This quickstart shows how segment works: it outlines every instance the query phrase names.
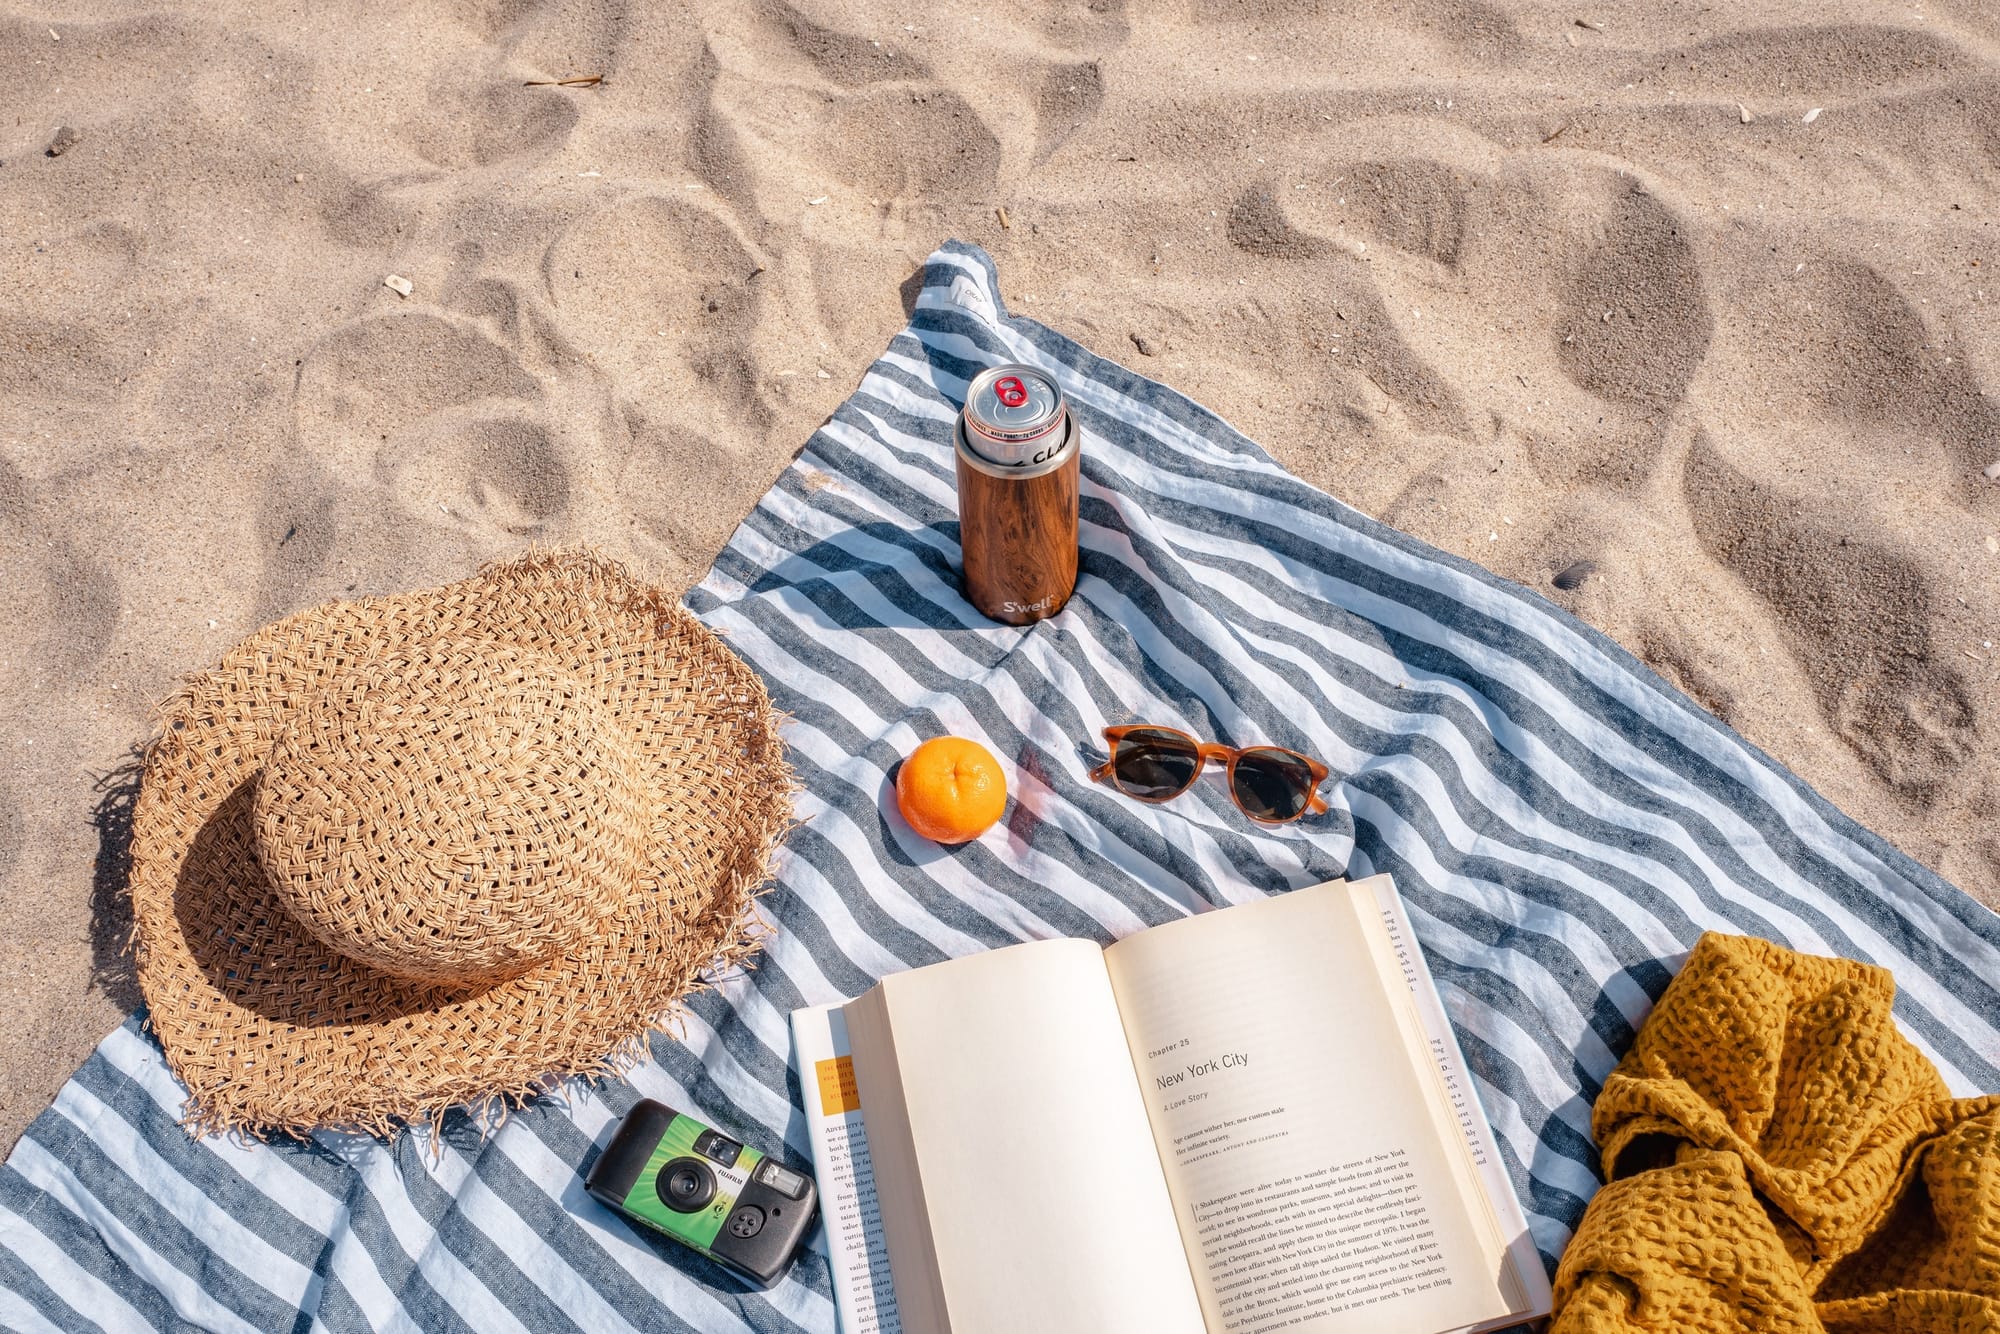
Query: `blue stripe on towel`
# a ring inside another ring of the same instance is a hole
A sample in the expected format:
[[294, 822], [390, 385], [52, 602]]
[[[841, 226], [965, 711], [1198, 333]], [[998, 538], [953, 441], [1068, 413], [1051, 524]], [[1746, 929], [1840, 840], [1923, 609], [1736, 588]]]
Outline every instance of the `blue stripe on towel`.
[[[825, 1260], [812, 1254], [771, 1293], [757, 1293], [590, 1202], [580, 1180], [623, 1112], [641, 1095], [692, 1108], [766, 1149], [805, 1153], [785, 1017], [793, 1007], [855, 995], [881, 974], [1024, 938], [1071, 934], [1106, 941], [1192, 910], [1379, 868], [1397, 878], [1542, 1250], [1552, 1262], [1596, 1186], [1589, 1100], [1702, 930], [1736, 930], [1887, 965], [1897, 976], [1903, 1025], [1962, 1093], [2000, 1087], [2000, 920], [1865, 831], [1597, 633], [1533, 594], [1367, 518], [1303, 484], [1212, 413], [1032, 322], [1007, 317], [986, 255], [954, 243], [931, 257], [913, 320], [747, 519], [687, 603], [761, 672], [790, 723], [802, 815], [762, 909], [778, 928], [757, 968], [695, 999], [678, 1040], [662, 1036], [626, 1080], [538, 1101], [488, 1138], [454, 1115], [435, 1160], [421, 1134], [391, 1144], [330, 1134], [305, 1145], [188, 1140], [175, 1124], [181, 1093], [136, 1019], [109, 1037], [0, 1169], [0, 1325], [25, 1328], [829, 1331], [833, 1318]], [[950, 422], [967, 377], [998, 359], [1033, 361], [1057, 373], [1087, 430], [1078, 597], [1058, 620], [1027, 631], [985, 623], [960, 598]], [[1326, 757], [1340, 778], [1328, 818], [1276, 831], [1247, 824], [1214, 782], [1162, 808], [1122, 800], [1085, 777], [1103, 725], [1144, 718], [1239, 744], [1273, 740]], [[1015, 764], [1015, 802], [1006, 830], [947, 856], [884, 818], [887, 775], [915, 742], [943, 731], [979, 737]]]

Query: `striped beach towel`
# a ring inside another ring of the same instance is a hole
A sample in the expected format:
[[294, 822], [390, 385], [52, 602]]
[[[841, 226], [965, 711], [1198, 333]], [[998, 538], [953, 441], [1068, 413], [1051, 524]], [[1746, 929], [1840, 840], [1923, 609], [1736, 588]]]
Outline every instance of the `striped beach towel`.
[[[1888, 966], [1899, 981], [1898, 1019], [1959, 1093], [2000, 1089], [2000, 920], [1860, 827], [1596, 632], [1527, 591], [1377, 523], [1302, 483], [1209, 411], [1004, 308], [992, 264], [979, 249], [950, 243], [929, 259], [912, 321], [751, 514], [688, 601], [770, 684], [803, 783], [796, 829], [762, 909], [775, 929], [755, 971], [723, 979], [629, 1077], [540, 1099], [488, 1136], [463, 1116], [448, 1117], [440, 1141], [323, 1135], [303, 1146], [190, 1140], [175, 1122], [182, 1094], [137, 1018], [113, 1034], [30, 1128], [0, 1172], [0, 1324], [12, 1329], [415, 1330], [444, 1331], [831, 1330], [825, 1258], [810, 1254], [770, 1293], [746, 1291], [713, 1267], [621, 1221], [585, 1196], [581, 1176], [636, 1098], [660, 1098], [802, 1162], [807, 1156], [786, 1020], [792, 1008], [857, 995], [883, 974], [1020, 940], [1069, 934], [1105, 941], [1174, 917], [1338, 877], [1388, 871], [1401, 888], [1543, 1254], [1553, 1263], [1597, 1184], [1589, 1103], [1686, 952], [1704, 929], [1734, 931]], [[985, 622], [958, 595], [951, 422], [968, 378], [995, 361], [1029, 361], [1057, 376], [1084, 428], [1081, 580], [1068, 611], [1028, 630]], [[1250, 825], [1213, 781], [1162, 807], [1132, 802], [1086, 780], [1107, 723], [1160, 722], [1235, 745], [1272, 742], [1320, 756], [1334, 768], [1333, 814], [1277, 830]], [[919, 741], [942, 732], [977, 737], [1009, 762], [1015, 801], [1003, 826], [955, 851], [915, 838], [884, 802], [893, 765]]]

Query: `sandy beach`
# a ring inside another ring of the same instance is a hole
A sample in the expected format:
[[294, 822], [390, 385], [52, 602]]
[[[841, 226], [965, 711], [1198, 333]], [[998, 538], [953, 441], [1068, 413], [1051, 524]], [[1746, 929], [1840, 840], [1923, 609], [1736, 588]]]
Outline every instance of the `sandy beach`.
[[1602, 629], [1853, 816], [1993, 907], [2000, 898], [2000, 518], [2000, 317], [2000, 18], [1983, 3], [1543, 4], [1529, 0], [1005, 5], [723, 0], [681, 11], [601, 3], [306, 8], [170, 3], [150, 11], [72, 3], [0, 17], [10, 108], [0, 136], [0, 854], [0, 1001], [13, 1024], [0, 1053], [0, 1149], [138, 999], [121, 954], [120, 827], [154, 703], [259, 625], [320, 600], [437, 585], [532, 543], [591, 541], [676, 588], [698, 579], [739, 520], [897, 329], [920, 260], [949, 236], [990, 250], [1012, 306], [1215, 408], [1300, 475], [1374, 516], [1536, 589]]

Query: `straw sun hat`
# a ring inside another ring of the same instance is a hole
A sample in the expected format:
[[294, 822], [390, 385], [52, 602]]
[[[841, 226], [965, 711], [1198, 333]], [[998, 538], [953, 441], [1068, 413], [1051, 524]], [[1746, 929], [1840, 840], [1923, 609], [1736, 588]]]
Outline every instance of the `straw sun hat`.
[[316, 607], [262, 629], [170, 699], [146, 762], [132, 825], [131, 882], [139, 979], [169, 1063], [191, 1092], [186, 1114], [191, 1129], [302, 1133], [324, 1125], [386, 1133], [460, 1102], [522, 1098], [563, 1076], [617, 1069], [710, 968], [739, 961], [752, 950], [750, 899], [789, 820], [792, 785], [769, 700], [756, 676], [674, 600], [593, 553], [536, 553], [438, 590]]

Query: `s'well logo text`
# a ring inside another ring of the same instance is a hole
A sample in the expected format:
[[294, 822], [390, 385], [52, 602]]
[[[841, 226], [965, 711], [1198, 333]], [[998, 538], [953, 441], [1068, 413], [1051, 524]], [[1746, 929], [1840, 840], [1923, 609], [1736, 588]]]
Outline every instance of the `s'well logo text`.
[[1032, 603], [1023, 603], [1009, 600], [1002, 603], [1003, 611], [1008, 614], [1022, 614], [1046, 610], [1057, 602], [1059, 595], [1052, 593]]

